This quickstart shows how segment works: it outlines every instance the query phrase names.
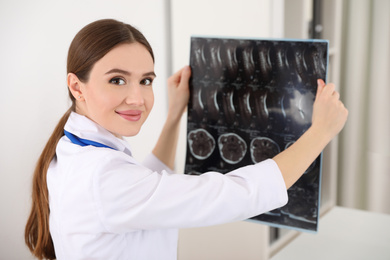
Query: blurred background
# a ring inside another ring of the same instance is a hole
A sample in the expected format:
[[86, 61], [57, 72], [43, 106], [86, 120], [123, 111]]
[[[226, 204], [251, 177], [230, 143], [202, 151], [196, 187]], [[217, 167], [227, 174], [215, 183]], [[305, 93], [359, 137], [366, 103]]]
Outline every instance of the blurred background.
[[[166, 78], [189, 62], [190, 36], [195, 35], [257, 38], [294, 38], [301, 39], [318, 38], [330, 40], [328, 81], [334, 82], [341, 93], [341, 98], [350, 112], [348, 121], [343, 131], [324, 151], [321, 216], [336, 205], [369, 211], [390, 214], [390, 123], [389, 108], [390, 90], [389, 84], [390, 66], [390, 0], [262, 0], [151, 0], [145, 1], [125, 0], [74, 0], [60, 1], [34, 0], [0, 1], [0, 73], [1, 77], [0, 116], [0, 202], [1, 208], [0, 259], [33, 259], [24, 243], [24, 228], [30, 209], [32, 172], [42, 149], [58, 121], [70, 104], [67, 96], [66, 75], [67, 49], [75, 34], [88, 23], [101, 18], [114, 18], [133, 25], [142, 31], [151, 43], [156, 56], [155, 107], [139, 135], [128, 139], [134, 150], [135, 157], [141, 160], [153, 148], [167, 113]], [[290, 235], [288, 231], [275, 229], [259, 224], [244, 221], [215, 227], [184, 230], [180, 232], [179, 247], [179, 259], [268, 259], [286, 243], [277, 242]], [[186, 117], [183, 116], [176, 170], [179, 174], [183, 170], [186, 150]]]

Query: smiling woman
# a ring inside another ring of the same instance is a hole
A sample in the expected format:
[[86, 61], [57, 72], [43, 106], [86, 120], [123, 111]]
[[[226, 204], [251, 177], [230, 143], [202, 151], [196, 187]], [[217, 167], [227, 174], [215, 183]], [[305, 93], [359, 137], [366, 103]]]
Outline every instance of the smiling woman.
[[72, 105], [58, 124], [40, 156], [33, 177], [32, 207], [25, 231], [25, 241], [32, 253], [40, 259], [102, 259], [173, 260], [177, 258], [178, 229], [182, 228], [213, 225], [246, 219], [282, 206], [287, 202], [287, 189], [298, 179], [331, 139], [342, 129], [347, 116], [347, 112], [332, 84], [326, 85], [320, 80], [314, 108], [312, 127], [290, 147], [273, 158], [226, 173], [210, 172], [197, 176], [172, 173], [181, 118], [186, 109], [190, 95], [189, 84], [191, 70], [187, 65], [168, 78], [168, 115], [156, 146], [142, 164], [133, 158], [131, 148], [122, 137], [137, 135], [153, 107], [154, 99], [152, 84], [155, 77], [153, 52], [149, 44], [142, 34], [132, 26], [113, 20], [99, 20], [84, 27], [74, 38], [68, 51], [68, 73], [67, 82]]
[[[128, 46], [133, 45], [143, 50], [143, 55], [147, 56], [148, 66], [147, 71], [148, 75], [153, 71], [154, 59], [153, 51], [150, 45], [142, 33], [130, 25], [110, 19], [104, 19], [92, 23], [84, 27], [74, 38], [69, 48], [67, 63], [69, 94], [72, 105], [59, 122], [44, 149], [37, 163], [33, 178], [33, 189], [32, 196], [33, 202], [31, 212], [25, 230], [25, 240], [27, 245], [34, 255], [40, 258], [45, 258], [52, 259], [56, 258], [51, 235], [49, 229], [49, 217], [50, 213], [49, 204], [49, 198], [46, 177], [51, 161], [56, 158], [56, 147], [58, 142], [64, 135], [64, 127], [70, 115], [78, 110], [81, 105], [81, 112], [86, 109], [85, 113], [89, 112], [85, 97], [81, 87], [86, 88], [91, 77], [93, 66], [115, 47]], [[80, 88], [78, 93], [75, 89]], [[146, 81], [142, 78], [142, 82]], [[110, 80], [106, 81], [110, 84]]]

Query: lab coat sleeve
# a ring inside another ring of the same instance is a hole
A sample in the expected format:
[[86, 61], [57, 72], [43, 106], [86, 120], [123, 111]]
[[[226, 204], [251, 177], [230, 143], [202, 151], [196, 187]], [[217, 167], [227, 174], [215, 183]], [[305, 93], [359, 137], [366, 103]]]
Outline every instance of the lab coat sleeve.
[[286, 187], [277, 164], [271, 159], [258, 164], [244, 167], [223, 175], [215, 172], [210, 172], [197, 176], [178, 174], [172, 174], [165, 171], [159, 173], [139, 165], [131, 164], [115, 156], [115, 158], [106, 158], [107, 163], [94, 176], [94, 194], [100, 218], [107, 231], [117, 233], [129, 232], [142, 229], [146, 230], [168, 228], [183, 228], [214, 225], [234, 221], [243, 220], [285, 205], [287, 201], [287, 194]]
[[166, 165], [162, 162], [152, 153], [148, 154], [150, 155], [147, 155], [142, 164], [142, 165], [151, 170], [157, 172], [161, 172], [165, 170], [165, 171], [169, 173], [173, 173], [173, 170]]

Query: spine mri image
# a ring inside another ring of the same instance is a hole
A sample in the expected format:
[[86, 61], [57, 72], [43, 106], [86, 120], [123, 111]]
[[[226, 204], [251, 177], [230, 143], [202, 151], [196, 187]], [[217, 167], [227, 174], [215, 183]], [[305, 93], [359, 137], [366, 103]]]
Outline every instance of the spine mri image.
[[[287, 148], [299, 138], [311, 125], [312, 111], [317, 85], [317, 79], [326, 80], [328, 57], [328, 42], [324, 40], [282, 40], [191, 37], [190, 64], [192, 71], [190, 86], [191, 95], [188, 107], [187, 136], [187, 149], [185, 174], [196, 175], [209, 171], [217, 171], [223, 174], [243, 166], [260, 162], [274, 156]], [[289, 228], [303, 231], [316, 232], [318, 225], [321, 173], [321, 156], [319, 156], [296, 183], [288, 190], [289, 202], [283, 207], [252, 218], [251, 220], [272, 226]]]

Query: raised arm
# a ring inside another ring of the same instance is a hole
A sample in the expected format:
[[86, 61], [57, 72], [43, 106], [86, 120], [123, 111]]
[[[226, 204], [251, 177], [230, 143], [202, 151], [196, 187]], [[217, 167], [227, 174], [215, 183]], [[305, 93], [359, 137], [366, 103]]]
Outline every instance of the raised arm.
[[168, 80], [168, 94], [169, 102], [168, 115], [162, 131], [155, 147], [153, 150], [153, 154], [162, 162], [172, 169], [174, 168], [174, 163], [176, 152], [180, 124], [180, 120], [187, 106], [189, 98], [189, 81], [191, 74], [190, 66], [186, 66], [171, 76]]
[[312, 125], [293, 145], [273, 158], [278, 165], [282, 173], [287, 188], [291, 187], [299, 178], [310, 165], [319, 155], [326, 146], [341, 130], [343, 128], [348, 116], [348, 111], [339, 99], [339, 93], [335, 90], [335, 86], [331, 84], [326, 85], [322, 80], [318, 80], [318, 87], [313, 109]]

